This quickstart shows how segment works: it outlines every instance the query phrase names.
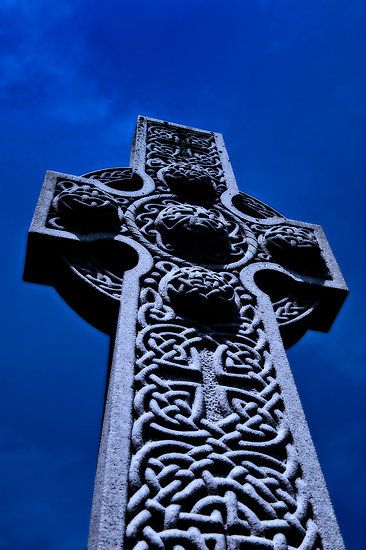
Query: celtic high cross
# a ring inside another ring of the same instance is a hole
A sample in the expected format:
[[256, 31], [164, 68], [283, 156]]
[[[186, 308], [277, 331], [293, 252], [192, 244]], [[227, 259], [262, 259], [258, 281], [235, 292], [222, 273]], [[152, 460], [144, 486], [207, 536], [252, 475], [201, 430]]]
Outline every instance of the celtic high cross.
[[328, 331], [348, 291], [320, 226], [290, 220], [254, 198], [238, 191], [221, 134], [139, 117], [132, 152], [131, 167], [100, 170], [80, 177], [48, 171], [29, 234], [25, 280], [54, 285], [64, 298], [91, 323], [111, 335], [113, 342], [90, 528], [89, 550], [135, 549], [228, 550], [243, 548], [285, 550], [336, 550], [344, 548], [284, 350], [310, 329]]

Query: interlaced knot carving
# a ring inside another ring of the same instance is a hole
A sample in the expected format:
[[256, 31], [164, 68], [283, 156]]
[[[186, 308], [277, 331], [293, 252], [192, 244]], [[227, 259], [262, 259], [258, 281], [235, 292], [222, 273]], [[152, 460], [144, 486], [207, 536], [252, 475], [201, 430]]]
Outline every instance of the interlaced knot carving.
[[[160, 261], [146, 280], [140, 303], [138, 351], [134, 408], [133, 451], [130, 474], [130, 494], [126, 543], [128, 549], [173, 548], [220, 550], [231, 548], [305, 549], [311, 550], [322, 549], [293, 442], [284, 418], [284, 407], [267, 339], [254, 298], [244, 291], [237, 279], [231, 278], [231, 284], [206, 270], [192, 268], [175, 271], [174, 264]], [[240, 298], [240, 318], [235, 332], [228, 326], [216, 332], [206, 317], [196, 328], [171, 310], [161, 291], [165, 279], [169, 281], [166, 294], [176, 291], [201, 297], [207, 280], [207, 292], [213, 291], [213, 298], [233, 300], [234, 291]]]
[[[211, 133], [206, 133], [191, 131], [182, 131], [164, 126], [158, 123], [150, 123], [147, 128], [146, 171], [156, 182], [157, 189], [166, 192], [169, 188], [169, 183], [164, 178], [163, 169], [173, 166], [172, 171], [173, 177], [177, 164], [183, 168], [188, 164], [195, 167], [193, 177], [198, 169], [200, 173], [198, 187], [189, 191], [187, 186], [182, 183], [183, 178], [177, 174], [177, 180], [181, 179], [178, 191], [178, 180], [176, 192], [186, 189], [191, 197], [196, 194], [196, 189], [205, 187], [206, 175], [210, 175], [211, 185], [215, 187], [219, 195], [226, 189], [222, 166], [214, 137]], [[208, 195], [214, 195], [207, 186]], [[187, 168], [188, 174], [191, 168]]]

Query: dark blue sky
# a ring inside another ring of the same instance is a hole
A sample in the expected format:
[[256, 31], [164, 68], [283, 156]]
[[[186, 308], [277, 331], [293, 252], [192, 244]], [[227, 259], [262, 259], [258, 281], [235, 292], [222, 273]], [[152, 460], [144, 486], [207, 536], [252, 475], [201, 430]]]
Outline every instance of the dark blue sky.
[[0, 550], [77, 550], [85, 548], [94, 476], [109, 339], [83, 322], [51, 288], [21, 282], [27, 232], [46, 168], [78, 174], [98, 168], [128, 164], [130, 143], [137, 113], [223, 132], [240, 188], [272, 205], [289, 217], [322, 224], [352, 292], [329, 335], [310, 333], [288, 353], [347, 547], [352, 550], [364, 550], [365, 478], [365, 437], [365, 251], [366, 2], [330, 0], [166, 1], [93, 1], [2, 0], [0, 10], [0, 92], [3, 267], [1, 271], [3, 304], [2, 327], [1, 455]]

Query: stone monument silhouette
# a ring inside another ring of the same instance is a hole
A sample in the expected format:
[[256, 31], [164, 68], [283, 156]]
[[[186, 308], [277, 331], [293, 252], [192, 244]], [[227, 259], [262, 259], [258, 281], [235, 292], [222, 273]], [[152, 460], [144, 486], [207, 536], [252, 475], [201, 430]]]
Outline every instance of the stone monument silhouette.
[[25, 280], [52, 285], [89, 322], [111, 335], [112, 347], [88, 546], [89, 550], [147, 549], [228, 550], [243, 548], [285, 550], [337, 550], [344, 547], [284, 350], [310, 329], [328, 331], [346, 295], [347, 288], [320, 226], [289, 220], [260, 201], [238, 191], [221, 134], [139, 116], [133, 145], [130, 167], [99, 170], [81, 177], [48, 171], [29, 233], [25, 273]]

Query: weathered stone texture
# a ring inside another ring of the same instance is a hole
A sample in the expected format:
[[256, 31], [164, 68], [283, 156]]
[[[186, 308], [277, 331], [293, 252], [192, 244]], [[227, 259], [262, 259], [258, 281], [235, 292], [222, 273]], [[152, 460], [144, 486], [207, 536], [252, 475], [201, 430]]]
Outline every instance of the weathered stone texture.
[[101, 170], [78, 177], [48, 171], [29, 236], [25, 278], [52, 285], [91, 323], [112, 335], [114, 344], [98, 463], [89, 542], [89, 550], [205, 549], [216, 550], [246, 548], [283, 550], [342, 549], [343, 545], [284, 350], [310, 329], [328, 330], [345, 297], [347, 288], [320, 226], [289, 220], [259, 201], [238, 191], [221, 134], [139, 117], [130, 167]]

